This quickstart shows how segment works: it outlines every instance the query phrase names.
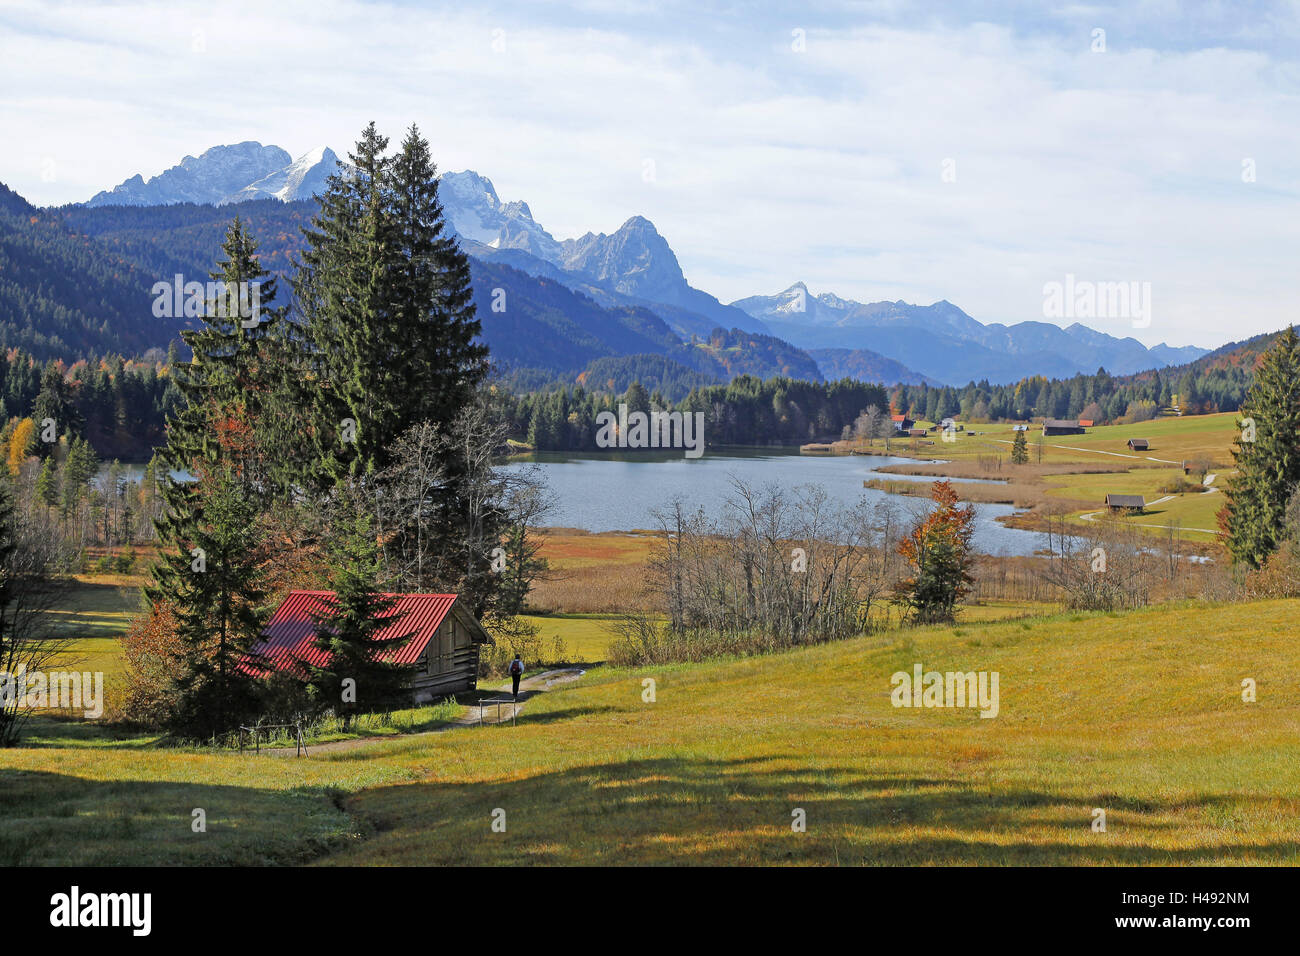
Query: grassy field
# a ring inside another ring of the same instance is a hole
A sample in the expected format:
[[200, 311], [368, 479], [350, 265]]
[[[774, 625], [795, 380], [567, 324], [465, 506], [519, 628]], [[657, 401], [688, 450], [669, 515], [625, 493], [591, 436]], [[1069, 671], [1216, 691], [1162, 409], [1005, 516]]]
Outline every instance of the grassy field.
[[[1138, 424], [1090, 427], [1084, 435], [1045, 437], [1040, 445], [1036, 428], [1028, 434], [1029, 466], [1015, 466], [1006, 461], [1014, 435], [1011, 425], [972, 425], [953, 442], [936, 441], [930, 445], [917, 445], [914, 441], [891, 442], [891, 454], [948, 460], [948, 465], [919, 469], [957, 477], [997, 479], [986, 483], [961, 485], [958, 490], [967, 501], [1011, 503], [1020, 508], [1044, 512], [1065, 509], [1073, 523], [1082, 523], [1086, 514], [1103, 508], [1106, 493], [1141, 494], [1148, 503], [1169, 497], [1140, 515], [1125, 517], [1149, 535], [1164, 535], [1172, 525], [1180, 537], [1195, 543], [1210, 544], [1217, 532], [1216, 514], [1225, 501], [1220, 493], [1232, 474], [1230, 449], [1237, 436], [1235, 412], [1203, 416], [1165, 417]], [[1202, 459], [1214, 463], [1212, 492], [1180, 491], [1170, 496], [1162, 489], [1183, 478], [1182, 461]], [[870, 485], [895, 492], [925, 495], [926, 490], [904, 482], [876, 479]], [[1011, 523], [1019, 527], [1035, 527], [1035, 513], [1013, 517]], [[1148, 438], [1149, 449], [1135, 452], [1126, 446], [1130, 438]], [[912, 466], [887, 466], [881, 472], [917, 472]], [[883, 445], [877, 441], [873, 450], [883, 452]]]
[[[1128, 457], [1141, 461], [1149, 459], [1178, 464], [1187, 459], [1205, 457], [1226, 468], [1232, 462], [1228, 450], [1237, 435], [1235, 412], [1200, 416], [1167, 416], [1136, 424], [1092, 426], [1082, 435], [1048, 436], [1043, 439], [1042, 462], [1097, 462], [1112, 458], [1122, 462]], [[938, 432], [931, 435], [932, 444], [921, 444], [911, 439], [891, 440], [889, 453], [903, 456], [934, 457], [958, 461], [993, 454], [1007, 455], [1016, 433], [1011, 423], [969, 425], [950, 442], [942, 441]], [[1037, 447], [1040, 427], [1032, 424], [1027, 435], [1031, 462], [1038, 462]], [[1151, 444], [1148, 451], [1132, 452], [1125, 443], [1131, 438], [1147, 438]], [[883, 441], [877, 440], [870, 448], [877, 453], [884, 453]]]
[[575, 529], [549, 529], [541, 535], [541, 555], [550, 563], [551, 573], [535, 585], [528, 599], [532, 607], [543, 612], [600, 613], [649, 609], [644, 592], [646, 562], [655, 539], [649, 534], [619, 533], [594, 534]]
[[60, 597], [59, 606], [49, 612], [55, 622], [57, 636], [69, 640], [67, 648], [50, 663], [50, 669], [76, 669], [82, 671], [104, 671], [106, 682], [113, 684], [125, 668], [119, 640], [130, 626], [131, 619], [140, 612], [140, 578], [112, 575], [79, 575], [66, 593]]
[[[1282, 601], [1229, 606], [1190, 605], [1121, 614], [1080, 614], [919, 629], [757, 658], [641, 670], [593, 669], [580, 681], [533, 698], [518, 725], [404, 737], [301, 760], [159, 749], [146, 738], [111, 739], [46, 720], [29, 748], [0, 751], [0, 863], [445, 863], [1138, 864], [1300, 863], [1300, 707], [1291, 691], [1300, 660], [1293, 624], [1300, 602]], [[992, 670], [1000, 674], [1000, 714], [991, 720], [970, 709], [907, 709], [890, 706], [890, 675], [919, 662], [928, 670]], [[1249, 676], [1259, 684], [1258, 703], [1243, 703], [1239, 686]], [[807, 833], [791, 832], [794, 809], [807, 812]], [[206, 811], [207, 833], [190, 831], [195, 808]], [[1107, 832], [1092, 830], [1094, 808], [1106, 810]], [[506, 833], [490, 829], [495, 809], [506, 811]], [[642, 701], [645, 678], [656, 680], [656, 702]]]

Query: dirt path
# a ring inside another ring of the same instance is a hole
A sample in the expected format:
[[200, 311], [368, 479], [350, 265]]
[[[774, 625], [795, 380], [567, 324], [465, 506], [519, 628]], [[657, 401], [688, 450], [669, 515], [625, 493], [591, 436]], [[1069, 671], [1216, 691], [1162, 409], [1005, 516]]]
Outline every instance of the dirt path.
[[[434, 730], [411, 734], [395, 734], [349, 739], [309, 745], [308, 756], [350, 750], [380, 742], [416, 739], [468, 727], [500, 723], [511, 723], [523, 712], [525, 704], [531, 697], [549, 690], [552, 686], [577, 680], [585, 671], [579, 668], [562, 668], [543, 672], [521, 680], [518, 701], [510, 700], [512, 686], [510, 682], [485, 690], [480, 688], [482, 707], [481, 716], [478, 702], [467, 705], [467, 713]], [[294, 747], [262, 748], [261, 755], [296, 757], [298, 752]]]
[[[1164, 529], [1172, 529], [1184, 531], [1201, 532], [1213, 534], [1217, 534], [1217, 530], [1186, 527], [1187, 526], [1149, 523], [1127, 521], [1126, 524], [1141, 527]], [[1103, 513], [1104, 509], [1085, 513], [1079, 515], [1080, 520], [1094, 522], [1097, 515]], [[1177, 496], [1169, 495], [1146, 503], [1145, 507], [1160, 504]]]

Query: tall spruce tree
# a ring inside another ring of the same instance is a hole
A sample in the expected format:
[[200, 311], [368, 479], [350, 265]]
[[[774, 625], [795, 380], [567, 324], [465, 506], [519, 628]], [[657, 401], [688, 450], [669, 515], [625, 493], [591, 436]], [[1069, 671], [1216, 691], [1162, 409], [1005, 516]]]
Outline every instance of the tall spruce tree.
[[322, 706], [331, 708], [346, 724], [354, 713], [391, 705], [410, 678], [411, 667], [391, 663], [389, 656], [409, 641], [413, 633], [402, 628], [400, 617], [392, 612], [397, 599], [385, 596], [380, 589], [381, 562], [373, 521], [351, 488], [340, 486], [335, 495], [334, 533], [328, 548], [334, 594], [323, 612], [316, 616], [316, 647], [327, 655], [324, 665], [309, 667], [309, 685], [313, 696]]
[[167, 556], [167, 594], [178, 623], [177, 634], [182, 645], [182, 672], [177, 675], [179, 730], [201, 736], [228, 730], [255, 706], [255, 686], [252, 674], [239, 666], [258, 639], [267, 618], [257, 505], [248, 495], [246, 486], [228, 466], [209, 472], [199, 482], [201, 503], [189, 528], [191, 549], [187, 554]]
[[1255, 380], [1240, 408], [1240, 434], [1233, 451], [1237, 472], [1225, 490], [1224, 523], [1229, 551], [1234, 561], [1258, 568], [1278, 546], [1283, 534], [1287, 502], [1300, 480], [1300, 336], [1289, 326], [1262, 357], [1255, 374]]
[[[36, 424], [38, 434], [43, 432], [47, 421], [53, 421], [56, 435], [66, 435], [70, 441], [81, 433], [85, 421], [74, 403], [71, 385], [67, 381], [61, 368], [55, 362], [50, 362], [42, 373], [40, 391], [34, 402], [32, 416]], [[51, 455], [56, 447], [56, 443], [40, 441], [37, 445], [37, 452], [43, 459]]]
[[266, 436], [285, 426], [269, 396], [278, 395], [278, 383], [291, 372], [270, 350], [282, 341], [283, 310], [274, 306], [277, 285], [256, 259], [257, 243], [239, 218], [234, 219], [222, 244], [222, 256], [210, 276], [218, 283], [219, 297], [208, 301], [200, 328], [181, 332], [193, 359], [173, 370], [185, 404], [168, 423], [167, 440], [157, 457], [164, 464], [158, 489], [164, 507], [155, 524], [162, 554], [145, 593], [152, 604], [167, 604], [176, 614], [179, 638], [187, 650], [176, 681], [180, 694], [177, 710], [186, 732], [222, 730], [249, 702], [250, 684], [235, 665], [258, 635], [265, 613], [261, 586], [259, 513], [275, 498], [275, 478], [286, 465]]
[[66, 516], [76, 511], [92, 480], [99, 470], [99, 460], [90, 445], [84, 438], [76, 437], [69, 443], [67, 456], [62, 466], [62, 513]]
[[393, 316], [394, 280], [400, 270], [389, 199], [389, 172], [392, 161], [384, 156], [388, 143], [371, 122], [349, 156], [350, 165], [330, 178], [311, 228], [303, 230], [306, 245], [295, 281], [295, 293], [313, 355], [319, 392], [313, 404], [318, 414], [312, 432], [325, 476], [331, 484], [345, 476], [372, 472], [384, 457], [386, 444], [394, 435], [404, 397], [399, 364], [404, 344], [395, 341]]
[[304, 231], [307, 245], [294, 287], [319, 371], [319, 426], [313, 429], [324, 468], [331, 479], [374, 474], [388, 466], [399, 435], [420, 421], [448, 424], [466, 404], [486, 375], [487, 349], [476, 340], [481, 327], [474, 317], [468, 260], [447, 231], [437, 192], [437, 173], [426, 142], [412, 126], [395, 158], [385, 156], [389, 142], [370, 123], [350, 155], [351, 167], [332, 177], [311, 228]]
[[488, 348], [477, 340], [481, 330], [474, 310], [469, 260], [448, 232], [438, 194], [438, 174], [427, 143], [415, 125], [411, 125], [391, 166], [392, 208], [401, 269], [394, 279], [396, 329], [399, 340], [410, 344], [400, 353], [402, 377], [412, 403], [406, 425], [416, 421], [450, 422], [468, 404], [487, 373]]
[[36, 497], [48, 510], [55, 507], [59, 504], [58, 483], [54, 457], [50, 456], [45, 459], [38, 477], [35, 488]]
[[[268, 396], [287, 373], [280, 355], [270, 355], [271, 346], [284, 338], [284, 309], [273, 305], [277, 295], [276, 281], [257, 259], [257, 242], [238, 216], [227, 231], [215, 269], [209, 274], [221, 292], [207, 303], [201, 327], [180, 333], [192, 352], [192, 361], [179, 365], [174, 372], [185, 403], [176, 418], [168, 423], [168, 439], [162, 456], [170, 468], [192, 473], [204, 463], [227, 462], [248, 483], [265, 482], [270, 469], [260, 436], [278, 425], [281, 408], [268, 408]], [[239, 412], [239, 420], [249, 433], [241, 444], [231, 441], [214, 427], [216, 407]]]

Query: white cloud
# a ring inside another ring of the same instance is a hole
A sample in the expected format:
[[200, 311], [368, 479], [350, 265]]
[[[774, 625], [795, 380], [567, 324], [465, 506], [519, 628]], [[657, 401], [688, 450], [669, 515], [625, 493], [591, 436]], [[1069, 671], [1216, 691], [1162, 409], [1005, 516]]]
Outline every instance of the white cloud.
[[[0, 179], [40, 204], [79, 201], [138, 172], [147, 177], [212, 145], [254, 138], [298, 154], [323, 143], [343, 153], [370, 118], [395, 139], [411, 121], [421, 124], [443, 169], [473, 168], [493, 179], [503, 199], [527, 199], [536, 218], [558, 236], [613, 230], [633, 213], [648, 216], [673, 245], [691, 282], [727, 300], [783, 288], [796, 280], [852, 298], [950, 299], [983, 321], [1042, 320], [1042, 284], [1064, 276], [1151, 281], [1155, 316], [1149, 329], [1106, 328], [1147, 341], [1212, 345], [1296, 320], [1296, 296], [1289, 286], [1300, 230], [1292, 210], [1300, 182], [1297, 64], [1265, 45], [1234, 46], [1219, 32], [1189, 43], [1180, 12], [1147, 5], [1127, 23], [1125, 10], [1080, 8], [1047, 24], [907, 20], [890, 6], [800, 11], [797, 17], [667, 13], [591, 1], [541, 18], [531, 7], [490, 6], [459, 12], [335, 1], [276, 6], [149, 3], [10, 4], [1, 15], [0, 121], [7, 134]], [[1251, 35], [1261, 22], [1292, 28], [1284, 11], [1249, 18], [1236, 34]], [[1108, 27], [1108, 52], [1088, 52], [1093, 22]], [[1159, 47], [1160, 23], [1182, 32], [1177, 46]], [[1258, 182], [1241, 183], [1241, 160], [1257, 162]], [[791, 50], [790, 29], [806, 29], [807, 51]], [[955, 161], [956, 182], [940, 179], [945, 159]], [[656, 182], [641, 180], [645, 159], [655, 161]]]

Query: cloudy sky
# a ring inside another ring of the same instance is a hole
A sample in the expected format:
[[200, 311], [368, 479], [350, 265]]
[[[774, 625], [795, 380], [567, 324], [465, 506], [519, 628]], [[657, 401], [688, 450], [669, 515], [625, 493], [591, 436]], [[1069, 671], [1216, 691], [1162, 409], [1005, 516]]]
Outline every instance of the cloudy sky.
[[649, 217], [674, 247], [689, 281], [726, 301], [805, 281], [812, 290], [863, 300], [952, 301], [983, 322], [1044, 320], [1044, 284], [1064, 280], [1149, 282], [1151, 324], [1100, 318], [1086, 324], [1145, 342], [1213, 346], [1300, 320], [1300, 4], [1150, 2], [1064, 5], [1049, 13], [1038, 3], [817, 2], [770, 4], [580, 0], [569, 4], [292, 2], [6, 2], [0, 6], [0, 180], [40, 205], [80, 201], [139, 172], [147, 178], [213, 145], [250, 140], [277, 144], [296, 156], [320, 144], [344, 152], [371, 118], [395, 139], [413, 121], [426, 132], [442, 169], [472, 168], [492, 179], [503, 200], [522, 199], [557, 238], [614, 230], [633, 213]]

